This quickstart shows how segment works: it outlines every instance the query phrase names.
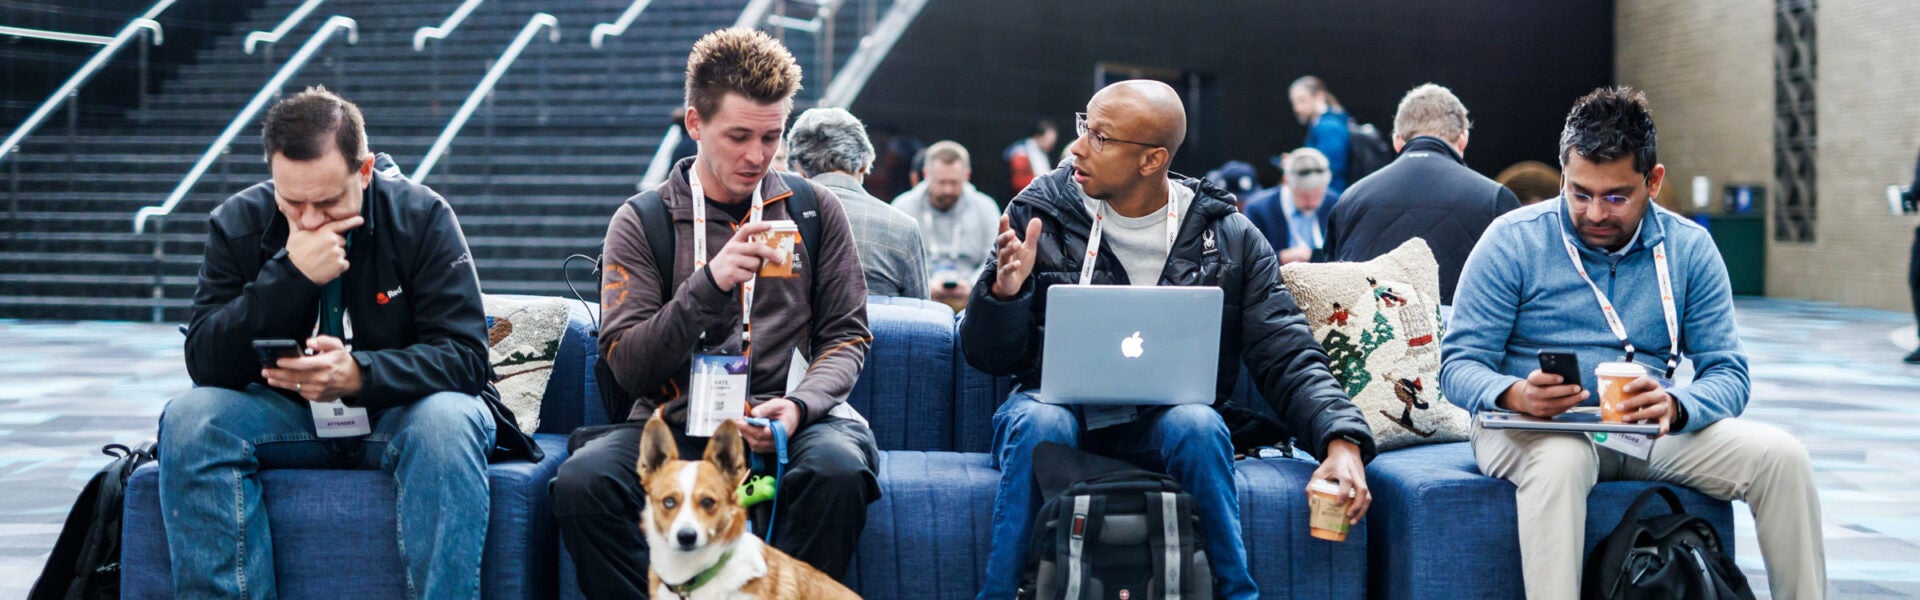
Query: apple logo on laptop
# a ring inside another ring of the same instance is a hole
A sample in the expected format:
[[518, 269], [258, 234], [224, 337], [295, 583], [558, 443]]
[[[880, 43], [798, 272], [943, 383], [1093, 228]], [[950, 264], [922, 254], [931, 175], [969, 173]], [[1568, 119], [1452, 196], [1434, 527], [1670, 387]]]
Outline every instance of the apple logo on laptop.
[[1143, 355], [1144, 351], [1143, 346], [1143, 340], [1140, 335], [1140, 332], [1136, 331], [1130, 337], [1123, 339], [1121, 346], [1122, 354], [1128, 358], [1137, 358]]

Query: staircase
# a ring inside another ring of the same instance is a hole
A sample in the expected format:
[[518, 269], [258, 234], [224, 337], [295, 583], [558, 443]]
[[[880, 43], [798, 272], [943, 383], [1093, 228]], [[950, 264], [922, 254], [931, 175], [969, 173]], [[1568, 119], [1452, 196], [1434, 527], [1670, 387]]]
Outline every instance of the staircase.
[[[147, 109], [85, 122], [71, 148], [56, 127], [30, 137], [17, 157], [19, 173], [18, 218], [0, 209], [0, 318], [150, 320], [186, 320], [207, 230], [204, 215], [232, 193], [268, 178], [255, 122], [169, 216], [149, 223], [145, 234], [133, 234], [132, 216], [138, 208], [162, 202], [231, 119], [329, 14], [358, 21], [358, 45], [338, 34], [283, 90], [288, 93], [323, 84], [358, 104], [366, 116], [370, 147], [390, 155], [410, 174], [473, 87], [534, 12], [549, 12], [560, 21], [561, 42], [538, 36], [497, 86], [490, 105], [477, 111], [425, 182], [449, 200], [473, 249], [484, 292], [569, 296], [561, 261], [571, 253], [598, 254], [611, 213], [632, 194], [668, 123], [668, 111], [681, 102], [685, 57], [698, 36], [735, 23], [748, 0], [655, 0], [623, 36], [608, 39], [598, 51], [587, 43], [592, 26], [617, 19], [630, 0], [487, 0], [447, 39], [428, 41], [427, 51], [414, 52], [411, 41], [418, 27], [439, 25], [460, 3], [456, 0], [336, 0], [327, 2], [268, 51], [243, 54], [242, 39], [251, 31], [273, 29], [300, 0], [271, 0], [241, 18], [164, 85]], [[836, 66], [857, 46], [859, 10], [837, 15]], [[787, 39], [809, 73], [814, 63], [810, 35], [789, 33]], [[598, 282], [576, 261], [574, 280], [591, 301]], [[0, 201], [6, 198], [9, 165], [0, 164]], [[808, 80], [806, 98], [816, 97], [826, 84]]]

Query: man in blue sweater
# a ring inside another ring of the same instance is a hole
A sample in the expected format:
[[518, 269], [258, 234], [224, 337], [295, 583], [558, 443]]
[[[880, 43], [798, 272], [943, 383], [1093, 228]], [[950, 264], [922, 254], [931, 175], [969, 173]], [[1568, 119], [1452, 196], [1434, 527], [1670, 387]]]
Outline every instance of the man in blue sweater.
[[[1561, 197], [1518, 209], [1494, 221], [1465, 263], [1444, 348], [1441, 380], [1445, 396], [1471, 411], [1510, 410], [1547, 418], [1598, 400], [1592, 368], [1604, 361], [1632, 360], [1669, 377], [1682, 354], [1693, 359], [1694, 379], [1669, 386], [1654, 375], [1627, 384], [1626, 420], [1661, 423], [1662, 432], [1645, 461], [1598, 447], [1581, 434], [1473, 429], [1472, 441], [1480, 470], [1515, 483], [1522, 564], [1528, 598], [1575, 598], [1579, 595], [1587, 493], [1598, 480], [1658, 480], [1688, 486], [1720, 499], [1743, 499], [1752, 507], [1773, 598], [1822, 598], [1826, 589], [1819, 505], [1807, 452], [1797, 440], [1777, 428], [1739, 418], [1749, 398], [1747, 360], [1737, 334], [1728, 277], [1719, 253], [1704, 228], [1651, 203], [1663, 181], [1664, 167], [1656, 162], [1654, 121], [1642, 93], [1626, 88], [1602, 88], [1580, 99], [1567, 117], [1559, 145], [1564, 178]], [[1578, 382], [1537, 370], [1537, 351], [1573, 352], [1586, 372]]]

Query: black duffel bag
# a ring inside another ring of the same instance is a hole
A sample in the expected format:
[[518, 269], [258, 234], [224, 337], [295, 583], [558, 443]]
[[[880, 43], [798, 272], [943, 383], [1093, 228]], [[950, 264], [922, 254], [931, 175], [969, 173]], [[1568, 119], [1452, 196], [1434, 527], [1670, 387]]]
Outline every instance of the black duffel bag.
[[[1726, 553], [1718, 533], [1707, 520], [1686, 513], [1677, 495], [1668, 487], [1656, 486], [1641, 493], [1628, 509], [1615, 529], [1595, 546], [1586, 563], [1582, 589], [1582, 600], [1622, 600], [1686, 598], [1692, 600], [1755, 600], [1745, 575]], [[1663, 498], [1671, 509], [1670, 514], [1641, 518], [1641, 513], [1656, 496]]]

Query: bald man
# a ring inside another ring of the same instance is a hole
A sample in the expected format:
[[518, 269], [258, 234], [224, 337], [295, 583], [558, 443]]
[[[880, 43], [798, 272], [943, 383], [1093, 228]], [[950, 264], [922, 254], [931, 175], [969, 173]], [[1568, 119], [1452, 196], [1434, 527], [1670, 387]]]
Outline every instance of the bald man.
[[[1353, 494], [1346, 517], [1356, 523], [1371, 504], [1363, 467], [1375, 452], [1372, 436], [1360, 413], [1337, 383], [1294, 300], [1278, 280], [1279, 263], [1265, 238], [1236, 209], [1232, 195], [1199, 179], [1170, 174], [1167, 166], [1185, 137], [1186, 119], [1181, 100], [1169, 86], [1155, 81], [1125, 81], [1100, 90], [1076, 120], [1078, 137], [1067, 149], [1072, 162], [1036, 180], [1008, 204], [992, 256], [975, 287], [960, 328], [968, 363], [987, 374], [1012, 376], [1019, 386], [996, 411], [994, 460], [1002, 478], [996, 498], [984, 598], [1013, 598], [1026, 560], [1033, 515], [1039, 505], [1030, 462], [1034, 447], [1045, 440], [1119, 458], [1173, 476], [1196, 500], [1217, 591], [1224, 598], [1255, 598], [1260, 595], [1248, 572], [1233, 475], [1234, 449], [1228, 433], [1246, 422], [1250, 408], [1227, 404], [1243, 360], [1261, 393], [1306, 450], [1322, 460], [1313, 478], [1333, 480]], [[1196, 405], [1122, 407], [1109, 411], [1037, 402], [1047, 292], [1053, 284], [1219, 287], [1227, 300], [1220, 337], [1234, 343], [1222, 348], [1213, 407]], [[1081, 265], [1097, 222], [1101, 241], [1088, 271]]]

